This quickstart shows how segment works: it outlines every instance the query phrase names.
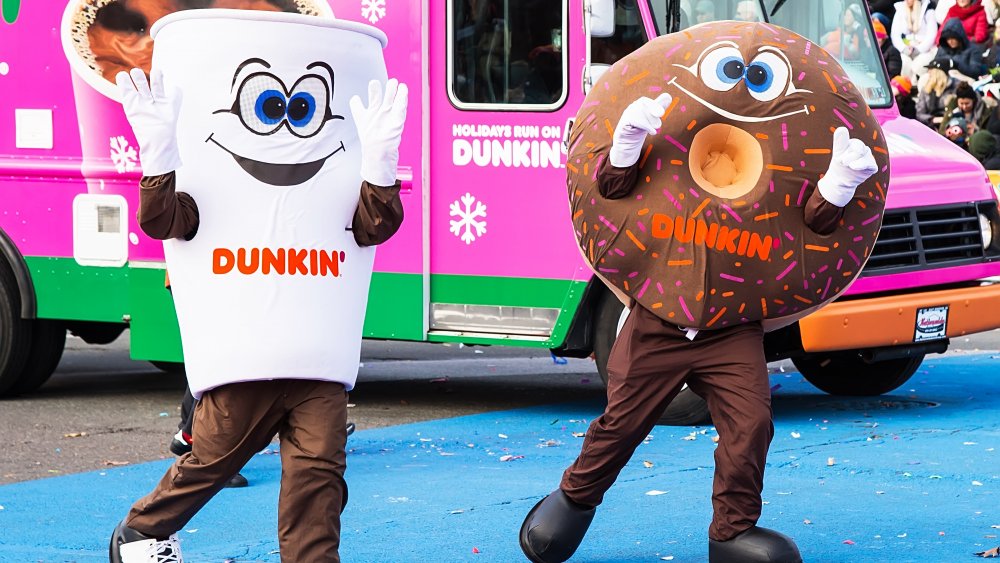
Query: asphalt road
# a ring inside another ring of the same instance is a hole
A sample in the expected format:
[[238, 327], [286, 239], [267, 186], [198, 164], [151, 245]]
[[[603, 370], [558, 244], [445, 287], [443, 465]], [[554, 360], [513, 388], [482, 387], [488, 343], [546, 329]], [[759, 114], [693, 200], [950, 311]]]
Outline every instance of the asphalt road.
[[[60, 366], [50, 382], [31, 396], [0, 401], [0, 427], [3, 433], [0, 445], [0, 484], [41, 478], [171, 457], [167, 447], [179, 419], [179, 404], [185, 385], [183, 375], [163, 373], [147, 363], [129, 360], [127, 334], [108, 346], [90, 346], [71, 336]], [[365, 342], [358, 386], [352, 394], [349, 416], [359, 430], [531, 405], [603, 397], [604, 391], [592, 361], [584, 359], [557, 364], [545, 349], [490, 347], [391, 342]], [[1000, 350], [1000, 330], [953, 341], [949, 354]], [[789, 362], [771, 364], [772, 372], [793, 369]]]

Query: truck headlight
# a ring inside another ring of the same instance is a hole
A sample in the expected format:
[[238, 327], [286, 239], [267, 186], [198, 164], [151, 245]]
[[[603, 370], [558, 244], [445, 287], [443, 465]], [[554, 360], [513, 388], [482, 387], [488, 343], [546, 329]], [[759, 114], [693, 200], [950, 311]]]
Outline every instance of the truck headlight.
[[985, 250], [991, 246], [993, 238], [993, 228], [990, 220], [985, 214], [980, 214], [978, 215], [982, 241], [982, 245]]

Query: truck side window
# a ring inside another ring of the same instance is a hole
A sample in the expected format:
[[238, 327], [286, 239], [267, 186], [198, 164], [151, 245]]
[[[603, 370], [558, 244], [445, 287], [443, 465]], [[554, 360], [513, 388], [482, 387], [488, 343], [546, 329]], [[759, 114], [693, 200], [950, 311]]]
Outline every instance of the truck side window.
[[498, 109], [553, 109], [561, 105], [566, 87], [567, 61], [563, 47], [566, 27], [566, 3], [558, 0], [452, 0], [449, 4], [449, 44], [448, 49], [449, 93], [456, 106], [471, 109], [494, 107]]
[[610, 37], [595, 37], [591, 39], [591, 63], [612, 65], [626, 55], [637, 49], [646, 42], [647, 38], [641, 17], [635, 0], [615, 0], [615, 33]]

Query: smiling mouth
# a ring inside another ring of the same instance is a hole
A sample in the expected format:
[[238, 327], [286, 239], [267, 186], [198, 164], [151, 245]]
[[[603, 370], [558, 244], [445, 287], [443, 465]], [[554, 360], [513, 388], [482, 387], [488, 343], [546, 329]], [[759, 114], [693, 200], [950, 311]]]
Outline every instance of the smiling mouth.
[[242, 169], [260, 182], [275, 186], [291, 186], [301, 184], [309, 180], [316, 175], [323, 166], [326, 160], [335, 154], [346, 150], [342, 140], [340, 146], [330, 154], [318, 160], [302, 163], [286, 164], [266, 163], [238, 155], [227, 148], [213, 138], [214, 133], [207, 138], [206, 142], [210, 141], [232, 156]]
[[762, 117], [756, 116], [746, 116], [733, 113], [717, 106], [698, 96], [681, 85], [676, 82], [676, 78], [672, 78], [668, 84], [674, 86], [706, 107], [721, 116], [733, 120], [748, 123], [755, 123], [766, 122], [784, 118], [803, 113], [807, 115], [810, 113], [807, 105], [803, 105], [803, 109], [778, 115], [766, 116]]

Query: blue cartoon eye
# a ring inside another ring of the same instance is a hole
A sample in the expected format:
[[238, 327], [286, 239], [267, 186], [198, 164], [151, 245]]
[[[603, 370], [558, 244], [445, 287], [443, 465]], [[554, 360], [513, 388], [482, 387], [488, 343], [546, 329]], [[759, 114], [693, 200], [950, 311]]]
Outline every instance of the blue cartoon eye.
[[307, 75], [301, 79], [293, 86], [289, 99], [287, 113], [291, 131], [294, 135], [302, 137], [309, 137], [319, 132], [325, 122], [332, 118], [329, 103], [330, 98], [329, 89], [326, 81], [314, 75]]
[[786, 59], [773, 52], [765, 51], [760, 54], [749, 63], [746, 70], [746, 82], [750, 95], [759, 101], [766, 102], [772, 101], [785, 93], [788, 89], [791, 70]]
[[262, 122], [269, 125], [277, 124], [285, 117], [286, 111], [286, 103], [285, 98], [280, 92], [273, 90], [268, 90], [261, 93], [257, 98], [254, 107], [255, 116]]
[[307, 92], [298, 92], [289, 99], [287, 113], [291, 125], [295, 127], [301, 127], [307, 124], [315, 113], [316, 107], [316, 103], [314, 97]]
[[724, 46], [711, 51], [704, 56], [700, 64], [699, 74], [705, 85], [714, 90], [724, 92], [731, 90], [744, 76], [746, 68], [741, 53], [735, 47]]
[[258, 73], [250, 76], [240, 85], [232, 112], [238, 115], [246, 128], [252, 132], [261, 135], [269, 135], [277, 132], [286, 116], [287, 100], [283, 93], [285, 89], [279, 80], [270, 74]]

